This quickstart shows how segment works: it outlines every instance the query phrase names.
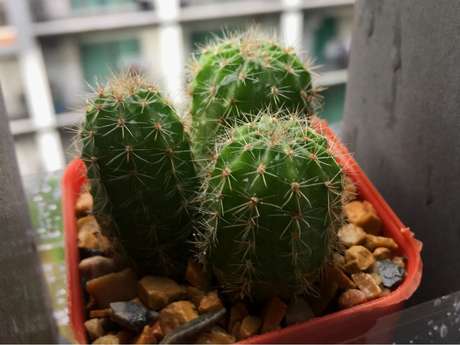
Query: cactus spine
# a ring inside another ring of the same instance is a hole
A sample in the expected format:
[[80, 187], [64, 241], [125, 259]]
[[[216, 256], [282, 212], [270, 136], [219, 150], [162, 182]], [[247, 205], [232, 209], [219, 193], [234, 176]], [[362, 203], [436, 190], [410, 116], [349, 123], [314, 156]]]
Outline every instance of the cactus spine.
[[147, 83], [139, 76], [132, 75], [113, 79], [107, 86], [99, 88], [94, 96], [88, 103], [85, 120], [80, 135], [82, 149], [81, 156], [87, 166], [88, 176], [91, 182], [91, 191], [95, 199], [95, 214], [104, 224], [109, 218], [113, 229], [112, 235], [141, 272], [153, 272], [157, 274], [176, 275], [182, 271], [189, 249], [188, 242], [192, 229], [189, 203], [196, 191], [197, 181], [192, 159], [189, 140], [181, 122], [174, 109], [160, 94], [156, 87]]
[[264, 38], [258, 33], [253, 30], [243, 34], [218, 41], [202, 49], [200, 57], [191, 67], [193, 77], [190, 87], [192, 102], [191, 112], [192, 120], [192, 136], [193, 148], [197, 158], [202, 159], [207, 159], [212, 151], [216, 138], [224, 132], [224, 128], [238, 119], [256, 114], [261, 110], [270, 107], [274, 110], [283, 109], [308, 116], [313, 113], [317, 99], [315, 91], [312, 86], [312, 74], [310, 66], [302, 62], [292, 49], [282, 47], [275, 41]]
[[203, 212], [207, 215], [201, 235], [201, 249], [223, 287], [235, 296], [262, 299], [275, 295], [286, 297], [309, 289], [327, 260], [335, 244], [336, 230], [341, 221], [342, 171], [329, 150], [327, 139], [307, 126], [307, 121], [294, 117], [281, 119], [265, 115], [233, 130], [218, 150], [215, 163], [211, 169], [203, 189]]

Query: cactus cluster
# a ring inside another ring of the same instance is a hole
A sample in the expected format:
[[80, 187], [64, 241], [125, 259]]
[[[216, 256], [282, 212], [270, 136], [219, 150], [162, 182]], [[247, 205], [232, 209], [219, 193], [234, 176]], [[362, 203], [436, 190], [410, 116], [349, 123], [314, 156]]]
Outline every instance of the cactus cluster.
[[206, 258], [223, 287], [235, 296], [262, 299], [275, 295], [286, 296], [307, 290], [317, 277], [335, 244], [335, 231], [341, 220], [342, 171], [329, 151], [327, 139], [308, 126], [307, 122], [294, 116], [279, 119], [272, 115], [263, 115], [233, 130], [219, 147], [215, 162], [205, 182], [203, 199], [204, 229], [201, 240], [202, 252], [206, 252]]
[[126, 253], [141, 271], [153, 271], [169, 275], [179, 274], [184, 267], [189, 249], [188, 239], [192, 231], [192, 217], [190, 209], [190, 201], [197, 190], [198, 182], [191, 154], [189, 139], [175, 110], [161, 95], [156, 87], [146, 82], [139, 76], [128, 75], [112, 80], [106, 87], [100, 87], [88, 102], [85, 121], [81, 130], [81, 156], [86, 165], [95, 202], [95, 213], [105, 224], [107, 219], [111, 221], [112, 233]]
[[284, 48], [272, 40], [262, 39], [252, 32], [217, 41], [201, 51], [190, 86], [191, 94], [191, 142], [175, 109], [160, 95], [159, 90], [135, 75], [119, 78], [98, 89], [88, 105], [85, 121], [81, 130], [82, 158], [86, 164], [92, 192], [96, 202], [95, 212], [97, 217], [110, 220], [113, 236], [140, 271], [173, 276], [181, 273], [194, 245], [199, 256], [214, 273], [222, 287], [236, 297], [262, 299], [274, 296], [290, 296], [309, 289], [326, 263], [335, 245], [337, 227], [341, 220], [342, 171], [330, 151], [326, 138], [309, 126], [309, 116], [313, 114], [317, 101], [310, 70], [291, 49]]
[[202, 159], [208, 158], [214, 147], [215, 140], [223, 133], [225, 128], [233, 125], [235, 119], [251, 118], [262, 109], [269, 108], [275, 112], [281, 109], [309, 116], [314, 112], [316, 100], [316, 93], [312, 85], [312, 74], [310, 65], [301, 61], [292, 48], [284, 48], [274, 40], [261, 37], [260, 33], [254, 30], [243, 34], [231, 36], [211, 44], [203, 48], [191, 68], [192, 80], [190, 84], [190, 91], [192, 98], [191, 110], [192, 124], [192, 139], [194, 152], [197, 158]]

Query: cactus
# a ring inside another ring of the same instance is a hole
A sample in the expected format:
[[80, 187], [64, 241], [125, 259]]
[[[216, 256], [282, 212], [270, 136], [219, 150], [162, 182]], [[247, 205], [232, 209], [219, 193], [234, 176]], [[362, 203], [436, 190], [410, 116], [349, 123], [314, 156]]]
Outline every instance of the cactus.
[[274, 110], [283, 109], [308, 116], [314, 113], [318, 98], [312, 86], [312, 74], [310, 64], [304, 64], [291, 48], [284, 48], [275, 41], [264, 37], [254, 29], [245, 33], [218, 40], [201, 50], [199, 59], [192, 64], [191, 73], [193, 78], [190, 84], [190, 91], [192, 98], [191, 114], [192, 120], [192, 135], [193, 149], [197, 158], [202, 159], [207, 159], [214, 146], [215, 139], [224, 132], [225, 127], [236, 120], [246, 117], [251, 121], [250, 114], [256, 114], [262, 109], [270, 107]]
[[264, 299], [275, 295], [288, 297], [297, 293], [310, 291], [316, 279], [336, 246], [336, 230], [341, 223], [341, 200], [343, 173], [330, 151], [326, 138], [307, 125], [307, 121], [296, 117], [278, 118], [268, 115], [264, 115], [233, 130], [218, 148], [214, 163], [211, 168], [203, 188], [203, 212], [206, 216], [202, 223], [203, 228], [197, 241], [202, 258], [209, 264], [225, 290], [238, 298], [251, 297], [257, 299]]
[[184, 267], [190, 247], [188, 242], [193, 227], [190, 203], [196, 192], [198, 183], [192, 159], [189, 140], [181, 122], [174, 109], [160, 94], [157, 88], [136, 75], [126, 75], [112, 80], [104, 87], [99, 87], [92, 99], [88, 103], [85, 121], [80, 132], [81, 156], [86, 165], [95, 202], [95, 213], [102, 224], [110, 220], [111, 228], [110, 234], [140, 272], [150, 272], [172, 276], [180, 274]]

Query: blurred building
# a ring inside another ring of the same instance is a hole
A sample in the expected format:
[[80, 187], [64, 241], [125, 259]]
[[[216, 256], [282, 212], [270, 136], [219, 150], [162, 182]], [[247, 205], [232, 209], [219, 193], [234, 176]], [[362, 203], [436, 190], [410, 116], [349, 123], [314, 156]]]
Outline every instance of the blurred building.
[[185, 66], [193, 50], [214, 35], [220, 35], [223, 28], [231, 31], [257, 24], [265, 31], [275, 34], [286, 43], [313, 57], [321, 73], [315, 82], [328, 88], [323, 94], [327, 102], [322, 114], [332, 124], [340, 123], [344, 100], [347, 62], [351, 33], [353, 0], [0, 0], [0, 80], [10, 121], [10, 126], [15, 137], [21, 172], [25, 175], [62, 168], [74, 154], [71, 148], [73, 128], [81, 119], [85, 95], [96, 82], [106, 80], [112, 73], [130, 68], [141, 71], [159, 84], [165, 92], [179, 105], [184, 104]]

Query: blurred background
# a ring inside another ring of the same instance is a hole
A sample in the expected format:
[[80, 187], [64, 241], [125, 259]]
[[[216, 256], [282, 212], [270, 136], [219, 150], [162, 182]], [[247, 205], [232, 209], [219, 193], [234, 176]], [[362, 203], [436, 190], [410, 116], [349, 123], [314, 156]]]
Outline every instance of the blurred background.
[[340, 131], [347, 78], [347, 66], [353, 17], [353, 0], [0, 0], [0, 81], [9, 117], [9, 124], [15, 139], [16, 152], [39, 242], [39, 247], [55, 310], [55, 315], [62, 333], [67, 339], [71, 339], [67, 324], [65, 278], [59, 182], [65, 164], [76, 155], [71, 147], [76, 125], [81, 121], [85, 95], [97, 81], [103, 82], [114, 72], [131, 69], [141, 72], [160, 85], [164, 93], [170, 96], [179, 107], [185, 108], [186, 64], [197, 47], [216, 35], [222, 35], [222, 30], [241, 30], [256, 24], [261, 30], [278, 36], [281, 41], [313, 59], [320, 74], [315, 81], [316, 85], [325, 87], [323, 94], [326, 104], [320, 115], [328, 120], [335, 131]]

